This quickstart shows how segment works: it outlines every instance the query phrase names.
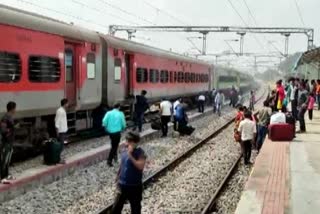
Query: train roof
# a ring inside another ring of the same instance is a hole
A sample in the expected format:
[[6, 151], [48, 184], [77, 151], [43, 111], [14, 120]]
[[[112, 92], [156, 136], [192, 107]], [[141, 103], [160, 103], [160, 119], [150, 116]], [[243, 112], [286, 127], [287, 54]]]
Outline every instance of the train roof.
[[0, 24], [15, 26], [49, 33], [64, 36], [64, 37], [76, 40], [83, 40], [85, 41], [99, 43], [100, 41], [99, 37], [96, 32], [85, 29], [78, 26], [57, 20], [44, 16], [34, 13], [25, 11], [1, 4], [0, 5]]
[[205, 65], [210, 66], [210, 64], [204, 61], [198, 59], [185, 56], [180, 54], [154, 47], [139, 43], [136, 42], [123, 39], [109, 35], [102, 35], [102, 36], [107, 43], [109, 45], [115, 48], [123, 49], [128, 51], [141, 53], [156, 56], [169, 58], [175, 60], [183, 61], [185, 62], [201, 64]]
[[10, 25], [49, 33], [63, 36], [64, 37], [77, 40], [82, 40], [91, 42], [100, 43], [100, 37], [102, 37], [110, 46], [123, 49], [127, 51], [137, 52], [161, 57], [165, 57], [176, 60], [183, 61], [191, 63], [198, 63], [209, 66], [209, 64], [204, 61], [189, 57], [184, 56], [179, 54], [153, 47], [139, 43], [123, 39], [108, 35], [100, 34], [96, 32], [71, 24], [48, 17], [44, 16], [34, 13], [14, 8], [6, 5], [0, 4], [0, 24]]

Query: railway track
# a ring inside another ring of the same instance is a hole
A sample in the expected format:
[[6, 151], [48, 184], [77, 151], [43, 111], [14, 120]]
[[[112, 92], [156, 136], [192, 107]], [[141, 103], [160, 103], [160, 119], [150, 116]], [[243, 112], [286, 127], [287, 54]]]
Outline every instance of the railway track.
[[239, 156], [234, 163], [230, 168], [228, 172], [211, 198], [204, 209], [202, 210], [201, 214], [207, 214], [211, 213], [215, 210], [215, 206], [217, 201], [219, 197], [230, 180], [240, 164], [241, 159], [242, 155], [239, 155]]
[[[148, 188], [151, 184], [156, 182], [163, 176], [168, 172], [172, 170], [189, 157], [209, 141], [217, 136], [231, 125], [235, 121], [232, 119], [227, 122], [217, 130], [210, 134], [183, 153], [158, 170], [153, 173], [149, 176], [143, 180], [144, 189]], [[242, 155], [240, 155], [230, 169], [227, 174], [223, 181], [210, 200], [207, 206], [203, 209], [203, 213], [208, 213], [213, 207], [215, 203], [217, 198], [223, 189], [229, 179], [232, 175], [239, 163]], [[104, 208], [95, 213], [97, 214], [110, 214], [112, 210], [113, 204], [114, 203], [110, 203]], [[265, 95], [266, 91], [264, 91], [263, 94], [256, 102], [257, 104]]]

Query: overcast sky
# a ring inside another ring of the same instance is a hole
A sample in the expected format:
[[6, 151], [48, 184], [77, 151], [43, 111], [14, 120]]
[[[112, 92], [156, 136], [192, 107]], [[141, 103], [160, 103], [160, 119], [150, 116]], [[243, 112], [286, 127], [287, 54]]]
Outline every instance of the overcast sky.
[[[106, 33], [108, 32], [108, 26], [113, 24], [130, 25], [188, 25], [245, 26], [274, 27], [310, 27], [315, 29], [315, 43], [317, 46], [320, 42], [320, 24], [319, 26], [320, 14], [318, 11], [320, 7], [320, 0], [62, 0], [57, 1], [49, 0], [0, 0], [0, 3], [26, 10], [38, 13], [68, 22], [72, 22], [90, 29]], [[141, 32], [136, 34], [136, 38], [133, 40], [140, 42], [181, 53], [197, 53], [196, 49], [201, 49], [202, 45], [202, 41], [198, 39], [192, 39], [196, 48], [185, 38], [190, 37], [200, 36], [196, 34], [180, 33], [149, 33]], [[284, 36], [278, 35], [259, 35], [247, 34], [245, 38], [244, 52], [267, 53], [280, 51], [284, 53]], [[226, 51], [231, 51], [229, 45], [237, 52], [239, 52], [239, 42], [228, 42], [229, 46], [225, 40], [229, 40], [240, 39], [235, 33], [213, 33], [208, 36], [208, 53], [220, 53]], [[223, 64], [228, 63], [243, 70], [250, 69], [254, 61], [252, 57], [226, 57], [218, 59], [218, 64]], [[304, 35], [290, 35], [289, 52], [305, 51], [307, 47], [307, 37]], [[259, 58], [258, 61], [262, 61], [260, 65], [268, 64], [273, 66], [275, 62], [279, 62], [278, 58], [273, 59], [273, 63], [268, 63], [272, 58]], [[255, 20], [253, 20], [245, 3], [247, 4]], [[126, 34], [120, 33], [116, 36], [126, 37]], [[235, 9], [230, 5], [234, 5]], [[245, 20], [241, 20], [240, 16]], [[207, 57], [206, 59], [214, 59]]]

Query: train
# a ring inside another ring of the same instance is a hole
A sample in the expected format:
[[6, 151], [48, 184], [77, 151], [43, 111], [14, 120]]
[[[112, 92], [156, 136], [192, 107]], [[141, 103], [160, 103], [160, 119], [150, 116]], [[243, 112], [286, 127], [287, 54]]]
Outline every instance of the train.
[[165, 97], [172, 99], [180, 97], [194, 97], [201, 93], [207, 93], [213, 88], [226, 89], [231, 83], [240, 88], [247, 90], [252, 86], [252, 77], [233, 72], [215, 72], [213, 65], [207, 62], [131, 41], [93, 31], [37, 14], [2, 5], [0, 5], [0, 29], [1, 33], [0, 48], [0, 115], [5, 114], [7, 101], [13, 101], [17, 103], [17, 113], [16, 117], [21, 127], [16, 131], [17, 141], [21, 144], [38, 145], [46, 138], [55, 134], [54, 118], [56, 109], [59, 107], [61, 98], [68, 98], [70, 106], [67, 116], [70, 136], [91, 128], [96, 124], [101, 125], [101, 117], [95, 116], [98, 109], [112, 106], [116, 103], [121, 103], [124, 110], [131, 114], [135, 95], [139, 94], [142, 89], [148, 92], [147, 97], [150, 102], [156, 102]]

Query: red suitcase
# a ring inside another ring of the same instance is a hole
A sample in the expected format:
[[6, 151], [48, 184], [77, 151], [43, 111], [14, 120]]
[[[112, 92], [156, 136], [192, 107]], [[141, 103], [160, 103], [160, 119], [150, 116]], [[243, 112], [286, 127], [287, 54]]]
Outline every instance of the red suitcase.
[[273, 125], [269, 125], [269, 133], [268, 135], [270, 140], [275, 141], [292, 141], [294, 137], [294, 129], [293, 125], [289, 124], [271, 124]]

